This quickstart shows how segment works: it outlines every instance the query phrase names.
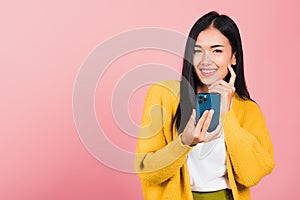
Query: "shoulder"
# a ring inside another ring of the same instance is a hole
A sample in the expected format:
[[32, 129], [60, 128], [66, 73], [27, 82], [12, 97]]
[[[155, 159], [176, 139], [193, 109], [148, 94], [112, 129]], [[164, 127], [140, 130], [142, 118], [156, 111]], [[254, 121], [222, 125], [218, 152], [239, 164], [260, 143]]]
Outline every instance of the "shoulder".
[[248, 107], [256, 106], [257, 104], [253, 101], [249, 99], [243, 99], [236, 94], [234, 94], [234, 100], [237, 104], [242, 105], [246, 107], [250, 106]]
[[179, 103], [180, 89], [180, 81], [176, 80], [166, 80], [162, 81], [156, 82], [150, 86], [146, 95], [145, 101], [145, 105], [162, 105], [166, 107], [177, 107], [178, 103]]
[[180, 81], [178, 80], [164, 80], [162, 81], [156, 82], [152, 84], [148, 90], [148, 91], [147, 95], [151, 95], [168, 96], [173, 96], [177, 97], [179, 96], [180, 86]]
[[245, 100], [240, 98], [236, 95], [234, 97], [233, 105], [233, 109], [237, 115], [244, 119], [248, 118], [259, 119], [263, 120], [264, 118], [262, 111], [259, 105], [254, 101], [249, 99]]

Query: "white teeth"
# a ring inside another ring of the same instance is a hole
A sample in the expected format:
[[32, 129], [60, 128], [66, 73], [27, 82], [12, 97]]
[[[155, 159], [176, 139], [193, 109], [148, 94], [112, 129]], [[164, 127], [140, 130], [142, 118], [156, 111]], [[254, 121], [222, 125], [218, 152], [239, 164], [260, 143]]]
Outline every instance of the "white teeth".
[[214, 69], [201, 69], [201, 72], [206, 73], [212, 73], [218, 70]]

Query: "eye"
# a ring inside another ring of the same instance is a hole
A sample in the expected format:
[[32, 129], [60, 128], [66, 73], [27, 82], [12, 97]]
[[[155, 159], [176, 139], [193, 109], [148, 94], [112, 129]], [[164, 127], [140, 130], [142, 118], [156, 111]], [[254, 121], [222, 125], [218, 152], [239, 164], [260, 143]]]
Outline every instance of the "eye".
[[198, 54], [202, 53], [202, 50], [194, 50], [195, 55], [196, 54]]
[[212, 51], [214, 52], [212, 53], [222, 53], [224, 51], [220, 49], [216, 49]]

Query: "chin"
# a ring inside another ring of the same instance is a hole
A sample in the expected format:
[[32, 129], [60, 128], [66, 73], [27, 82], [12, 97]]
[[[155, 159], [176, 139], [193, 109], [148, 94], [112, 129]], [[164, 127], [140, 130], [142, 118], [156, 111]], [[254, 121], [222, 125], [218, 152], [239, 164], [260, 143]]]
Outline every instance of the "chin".
[[219, 80], [220, 80], [220, 77], [212, 77], [208, 78], [200, 78], [201, 82], [206, 85], [210, 85]]

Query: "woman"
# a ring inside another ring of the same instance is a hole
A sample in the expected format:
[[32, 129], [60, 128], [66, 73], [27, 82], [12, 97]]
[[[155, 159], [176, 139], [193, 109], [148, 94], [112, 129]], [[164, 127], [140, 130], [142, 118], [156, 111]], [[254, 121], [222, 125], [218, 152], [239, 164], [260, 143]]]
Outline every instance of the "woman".
[[[218, 200], [227, 199], [250, 199], [250, 187], [258, 183], [262, 177], [270, 173], [275, 165], [274, 160], [272, 143], [266, 125], [264, 117], [257, 104], [251, 99], [245, 83], [243, 65], [243, 54], [239, 31], [233, 20], [226, 16], [214, 12], [210, 12], [199, 19], [192, 28], [187, 41], [184, 58], [181, 81], [164, 81], [151, 85], [146, 97], [141, 127], [136, 151], [135, 168], [141, 180], [145, 200], [162, 199], [180, 200], [203, 199], [214, 199]], [[221, 97], [220, 108], [220, 120], [219, 125], [213, 132], [207, 132], [214, 110], [206, 110], [197, 122], [195, 119], [195, 95], [199, 93], [219, 93]]]

